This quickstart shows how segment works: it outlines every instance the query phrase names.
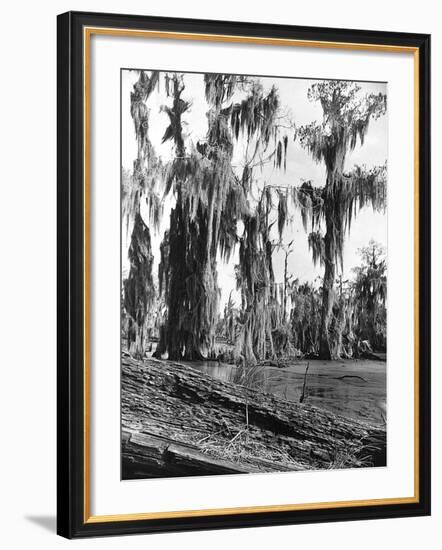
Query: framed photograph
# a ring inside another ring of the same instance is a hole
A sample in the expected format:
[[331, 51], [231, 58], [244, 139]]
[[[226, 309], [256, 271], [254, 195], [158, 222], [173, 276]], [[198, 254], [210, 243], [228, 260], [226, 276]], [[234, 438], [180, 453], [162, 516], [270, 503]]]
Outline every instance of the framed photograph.
[[58, 533], [67, 538], [425, 515], [430, 514], [430, 39], [429, 35], [71, 12], [58, 16]]

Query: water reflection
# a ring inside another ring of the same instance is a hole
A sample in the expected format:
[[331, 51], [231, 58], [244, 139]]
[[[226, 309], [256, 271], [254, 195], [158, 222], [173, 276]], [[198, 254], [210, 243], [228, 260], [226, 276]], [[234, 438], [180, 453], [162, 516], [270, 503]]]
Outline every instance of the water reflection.
[[237, 384], [282, 396], [278, 388], [282, 383], [282, 386], [287, 386], [292, 378], [290, 371], [285, 371], [272, 367], [260, 366], [244, 367], [213, 361], [201, 361], [197, 362], [188, 363], [191, 367], [222, 381]]

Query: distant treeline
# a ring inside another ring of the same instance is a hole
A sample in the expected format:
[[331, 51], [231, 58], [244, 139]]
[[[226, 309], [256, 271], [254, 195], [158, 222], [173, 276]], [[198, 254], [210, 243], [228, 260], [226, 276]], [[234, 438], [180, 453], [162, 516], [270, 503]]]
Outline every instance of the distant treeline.
[[[385, 252], [379, 244], [371, 241], [369, 246], [360, 250], [361, 265], [353, 269], [354, 277], [350, 280], [337, 279], [335, 283], [335, 294], [330, 327], [330, 339], [334, 356], [346, 358], [367, 356], [373, 351], [386, 352], [386, 298], [387, 286]], [[283, 358], [289, 356], [299, 356], [318, 357], [320, 349], [321, 320], [323, 297], [322, 282], [320, 278], [312, 283], [301, 283], [296, 279], [290, 279], [284, 284], [274, 285], [273, 298], [269, 303], [271, 322], [272, 345], [268, 342], [265, 359]], [[234, 351], [226, 357], [236, 359], [242, 347], [243, 319], [241, 308], [237, 308], [230, 296], [218, 325], [218, 335], [223, 337]], [[255, 357], [264, 358], [257, 353]]]

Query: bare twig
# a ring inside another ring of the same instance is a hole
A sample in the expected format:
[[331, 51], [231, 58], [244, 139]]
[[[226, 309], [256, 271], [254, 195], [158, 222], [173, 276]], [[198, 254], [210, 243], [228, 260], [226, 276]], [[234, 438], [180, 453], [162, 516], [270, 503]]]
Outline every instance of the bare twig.
[[244, 433], [245, 430], [240, 430], [230, 441], [227, 446], [228, 449], [242, 433]]
[[225, 430], [223, 429], [220, 430], [216, 432], [212, 433], [211, 433], [203, 438], [197, 441], [196, 444], [197, 445], [199, 445], [205, 441], [211, 438], [211, 437], [215, 437], [216, 435], [220, 434]]
[[306, 396], [306, 385], [307, 375], [309, 368], [309, 363], [307, 363], [307, 366], [304, 375], [303, 387], [301, 396], [299, 400], [300, 403], [303, 403]]

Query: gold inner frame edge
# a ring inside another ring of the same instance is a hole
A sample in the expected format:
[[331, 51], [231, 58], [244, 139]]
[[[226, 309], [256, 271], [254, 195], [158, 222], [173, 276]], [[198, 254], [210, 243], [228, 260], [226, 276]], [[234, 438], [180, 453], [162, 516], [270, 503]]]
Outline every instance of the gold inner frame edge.
[[[83, 457], [84, 461], [83, 509], [84, 523], [104, 523], [109, 522], [219, 516], [234, 514], [316, 510], [383, 505], [411, 504], [419, 502], [419, 310], [419, 124], [419, 51], [418, 47], [342, 42], [337, 42], [226, 35], [156, 31], [84, 26], [83, 31], [83, 59], [84, 145], [83, 161], [84, 171], [84, 363], [84, 412], [84, 425], [83, 429], [84, 441]], [[414, 66], [414, 496], [406, 497], [326, 502], [207, 509], [104, 515], [91, 515], [90, 452], [90, 300], [90, 108], [90, 41], [93, 34], [145, 38], [187, 40], [281, 46], [401, 53], [412, 53]]]

